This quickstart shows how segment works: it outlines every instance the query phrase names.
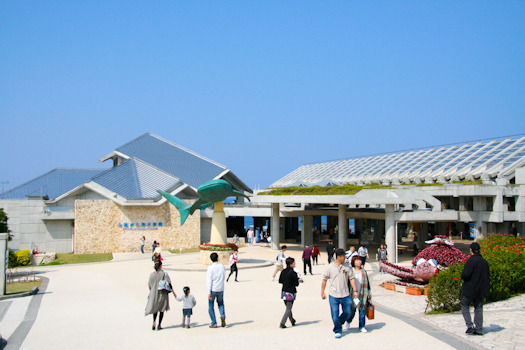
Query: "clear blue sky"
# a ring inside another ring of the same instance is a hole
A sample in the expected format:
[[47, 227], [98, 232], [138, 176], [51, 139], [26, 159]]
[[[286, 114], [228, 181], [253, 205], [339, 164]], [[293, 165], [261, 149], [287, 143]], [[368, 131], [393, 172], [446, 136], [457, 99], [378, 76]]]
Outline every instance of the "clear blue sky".
[[9, 181], [9, 189], [57, 167], [110, 167], [96, 162], [115, 148], [149, 131], [226, 165], [250, 186], [265, 187], [305, 163], [514, 134], [525, 133], [525, 1], [183, 1], [1, 1], [0, 6], [0, 83], [1, 152], [0, 181]]

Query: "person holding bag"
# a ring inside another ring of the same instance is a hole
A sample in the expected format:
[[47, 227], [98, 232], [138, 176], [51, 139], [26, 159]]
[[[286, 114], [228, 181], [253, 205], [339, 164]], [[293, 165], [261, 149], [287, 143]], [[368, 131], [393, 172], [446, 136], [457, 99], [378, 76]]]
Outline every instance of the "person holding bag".
[[[162, 270], [162, 263], [160, 260], [155, 262], [154, 269], [156, 270], [150, 274], [148, 286], [150, 290], [148, 297], [148, 301], [145, 310], [145, 315], [153, 314], [153, 321], [152, 330], [161, 330], [162, 328], [161, 324], [163, 319], [164, 313], [170, 309], [169, 304], [169, 293], [173, 292], [174, 296], [177, 297], [176, 292], [172, 290], [171, 281], [169, 275]], [[159, 321], [157, 327], [156, 324], [157, 314], [159, 317]]]
[[[366, 270], [362, 266], [362, 259], [358, 256], [354, 256], [351, 260], [351, 264], [353, 268], [354, 275], [356, 284], [356, 289], [359, 295], [359, 304], [357, 305], [353, 302], [350, 316], [347, 322], [346, 328], [349, 329], [350, 328], [350, 324], [354, 317], [357, 309], [359, 309], [359, 328], [361, 332], [366, 333], [367, 331], [365, 326], [367, 307], [372, 297], [371, 292], [369, 280]], [[351, 292], [353, 292], [353, 288], [354, 287], [350, 286]]]
[[297, 292], [296, 288], [299, 284], [299, 279], [297, 274], [294, 270], [295, 264], [295, 259], [289, 256], [286, 260], [286, 268], [281, 273], [279, 279], [279, 283], [283, 284], [282, 288], [281, 297], [284, 302], [286, 309], [280, 323], [280, 328], [286, 328], [286, 323], [287, 319], [289, 319], [293, 327], [297, 321], [293, 318], [292, 311], [293, 304], [296, 297]]

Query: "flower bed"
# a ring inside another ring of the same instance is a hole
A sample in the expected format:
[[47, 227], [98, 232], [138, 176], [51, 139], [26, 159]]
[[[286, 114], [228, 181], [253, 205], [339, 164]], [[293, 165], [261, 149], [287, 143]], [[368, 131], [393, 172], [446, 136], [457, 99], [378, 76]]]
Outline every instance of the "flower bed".
[[400, 280], [395, 280], [391, 281], [387, 281], [380, 285], [386, 289], [409, 294], [414, 295], [423, 295], [424, 291], [424, 288], [426, 288], [426, 284], [416, 282], [412, 281]]
[[[412, 263], [413, 267], [417, 265], [417, 261], [422, 258], [426, 260], [435, 259], [439, 265], [445, 266], [445, 267], [453, 265], [456, 262], [465, 262], [468, 258], [465, 254], [458, 249], [448, 244], [442, 241], [434, 244], [430, 247], [424, 249], [413, 259]], [[435, 238], [445, 239], [447, 236], [435, 236]]]
[[386, 282], [381, 285], [382, 286], [386, 289], [388, 290], [392, 290], [395, 291], [395, 284]]
[[233, 243], [223, 244], [217, 244], [205, 243], [199, 246], [200, 250], [211, 251], [233, 251], [238, 249], [237, 245]]
[[407, 285], [406, 289], [406, 293], [408, 294], [415, 295], [422, 295], [423, 293], [423, 288], [408, 287]]

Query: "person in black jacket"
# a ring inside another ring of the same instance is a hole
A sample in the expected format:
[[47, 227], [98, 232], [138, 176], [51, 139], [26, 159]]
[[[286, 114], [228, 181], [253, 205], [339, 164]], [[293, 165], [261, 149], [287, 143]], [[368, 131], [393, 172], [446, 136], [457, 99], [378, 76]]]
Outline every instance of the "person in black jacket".
[[[483, 317], [483, 299], [489, 297], [490, 287], [490, 271], [488, 262], [480, 255], [480, 245], [475, 242], [470, 245], [470, 251], [471, 255], [465, 265], [461, 277], [463, 280], [462, 291], [462, 295], [460, 303], [462, 313], [466, 323], [467, 329], [466, 333], [474, 335], [482, 335]], [[472, 323], [469, 307], [472, 302], [474, 303], [474, 323]]]
[[294, 301], [295, 300], [297, 291], [296, 288], [299, 284], [299, 279], [297, 274], [294, 270], [295, 264], [295, 259], [289, 256], [286, 260], [286, 268], [281, 273], [279, 279], [279, 283], [283, 284], [282, 288], [281, 297], [283, 299], [286, 309], [284, 314], [281, 320], [280, 328], [286, 328], [285, 324], [288, 318], [289, 318], [293, 327], [297, 321], [293, 317], [292, 313], [292, 309]]
[[330, 240], [328, 245], [327, 246], [327, 250], [328, 260], [328, 264], [330, 264], [333, 259], [335, 248], [333, 241]]

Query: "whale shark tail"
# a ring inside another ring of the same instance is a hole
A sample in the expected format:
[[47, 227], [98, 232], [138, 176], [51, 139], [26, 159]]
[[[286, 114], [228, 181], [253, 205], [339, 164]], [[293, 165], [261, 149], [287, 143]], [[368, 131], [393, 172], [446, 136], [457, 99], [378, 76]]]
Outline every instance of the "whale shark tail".
[[164, 197], [177, 208], [180, 214], [181, 222], [181, 226], [182, 226], [190, 214], [190, 210], [191, 206], [182, 200], [177, 197], [170, 194], [166, 192], [161, 190], [156, 191]]
[[234, 192], [237, 197], [241, 196], [247, 198], [249, 202], [250, 201], [251, 202], [250, 198], [246, 195], [242, 193], [241, 192], [236, 190], [232, 190], [233, 194]]

